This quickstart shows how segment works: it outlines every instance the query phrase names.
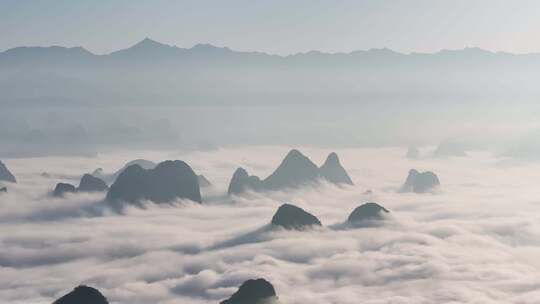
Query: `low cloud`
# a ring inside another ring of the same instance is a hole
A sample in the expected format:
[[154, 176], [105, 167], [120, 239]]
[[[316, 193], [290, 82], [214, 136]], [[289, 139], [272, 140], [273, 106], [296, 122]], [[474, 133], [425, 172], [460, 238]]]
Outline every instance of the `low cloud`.
[[[327, 184], [299, 189], [228, 197], [224, 194], [234, 169], [242, 165], [251, 173], [264, 177], [276, 167], [289, 148], [283, 147], [243, 147], [184, 153], [167, 153], [143, 151], [137, 153], [115, 152], [88, 158], [59, 157], [4, 160], [20, 181], [0, 197], [0, 301], [14, 303], [48, 303], [81, 283], [97, 287], [114, 303], [216, 303], [232, 294], [244, 280], [261, 276], [271, 281], [283, 303], [463, 303], [538, 303], [540, 299], [540, 263], [537, 258], [540, 253], [540, 188], [535, 186], [540, 177], [540, 166], [533, 163], [526, 166], [499, 166], [499, 159], [488, 154], [471, 152], [467, 157], [455, 158], [409, 160], [404, 157], [405, 149], [345, 149], [336, 151], [355, 182], [355, 186], [342, 188]], [[181, 159], [191, 164], [196, 172], [204, 174], [216, 187], [205, 191], [206, 203], [202, 205], [181, 201], [171, 205], [147, 204], [145, 209], [127, 207], [121, 215], [111, 211], [102, 202], [104, 194], [74, 194], [62, 199], [49, 197], [48, 193], [58, 181], [77, 182], [81, 175], [100, 166], [111, 173], [129, 160], [142, 157], [150, 160]], [[309, 231], [290, 231], [271, 229], [268, 225], [274, 212], [284, 202], [292, 202], [318, 217], [325, 226]], [[354, 229], [341, 225], [355, 207], [366, 201], [376, 201], [391, 211], [391, 215], [383, 225]], [[403, 194], [394, 192], [403, 182], [410, 168], [434, 171], [441, 178], [442, 188], [437, 194]], [[303, 152], [317, 163], [321, 163], [330, 150], [302, 147]], [[50, 178], [39, 176], [42, 171], [52, 173]], [[363, 194], [370, 188], [373, 194]]]

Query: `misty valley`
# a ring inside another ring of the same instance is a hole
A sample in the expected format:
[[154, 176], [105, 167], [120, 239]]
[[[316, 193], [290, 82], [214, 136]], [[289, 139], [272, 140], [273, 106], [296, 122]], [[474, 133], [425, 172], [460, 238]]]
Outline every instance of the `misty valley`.
[[536, 304], [540, 303], [540, 67], [540, 0], [341, 0], [337, 1], [161, 0], [144, 1], [0, 0], [0, 304]]
[[495, 295], [506, 302], [526, 301], [537, 272], [534, 267], [539, 226], [535, 210], [540, 193], [514, 200], [534, 187], [540, 166], [514, 166], [510, 169], [517, 180], [501, 173], [508, 172], [508, 159], [482, 151], [454, 152], [455, 156], [441, 155], [441, 147], [365, 148], [345, 148], [334, 151], [324, 148], [304, 147], [295, 149], [279, 146], [255, 146], [220, 148], [202, 151], [117, 151], [90, 156], [59, 156], [8, 159], [2, 163], [0, 175], [5, 192], [0, 193], [1, 242], [0, 261], [2, 271], [0, 297], [14, 302], [51, 303], [334, 303], [356, 303], [359, 297], [366, 303], [377, 303], [381, 297], [394, 299], [398, 302], [468, 302], [471, 291], [476, 290], [479, 302], [490, 301], [483, 293]]

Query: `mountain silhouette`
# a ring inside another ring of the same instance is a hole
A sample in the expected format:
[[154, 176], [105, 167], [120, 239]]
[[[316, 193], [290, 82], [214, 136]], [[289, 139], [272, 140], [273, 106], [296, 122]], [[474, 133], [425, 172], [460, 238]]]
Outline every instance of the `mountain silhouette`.
[[81, 179], [77, 191], [84, 192], [95, 192], [106, 191], [108, 188], [107, 184], [102, 180], [89, 174], [84, 174]]
[[408, 174], [407, 178], [404, 184], [401, 189], [401, 192], [408, 192], [423, 193], [428, 192], [434, 189], [440, 185], [440, 182], [436, 174], [430, 171], [423, 172], [421, 173], [415, 169], [411, 169]]
[[137, 159], [130, 161], [127, 163], [121, 168], [114, 173], [113, 173], [111, 177], [112, 181], [115, 181], [118, 176], [128, 167], [132, 165], [138, 165], [142, 168], [148, 170], [148, 169], [152, 169], [156, 167], [155, 163], [151, 161], [143, 159]]
[[56, 300], [53, 304], [108, 304], [108, 301], [97, 289], [83, 285], [80, 285], [74, 289], [69, 293]]
[[271, 283], [264, 279], [260, 278], [258, 279], [252, 279], [245, 281], [233, 295], [228, 299], [219, 303], [221, 304], [265, 304], [276, 303], [277, 298], [275, 290]]
[[286, 188], [295, 187], [317, 180], [320, 176], [319, 169], [310, 159], [303, 155], [300, 151], [293, 149], [286, 156], [274, 172], [264, 180], [262, 182], [264, 190], [276, 190]]
[[7, 50], [0, 54], [0, 66], [9, 66], [13, 67], [18, 66], [24, 66], [26, 67], [38, 65], [45, 66], [52, 66], [56, 64], [60, 66], [71, 67], [79, 66], [94, 63], [99, 60], [99, 56], [93, 54], [81, 47], [74, 47], [70, 48], [58, 46], [51, 46], [49, 47], [19, 47]]
[[5, 181], [9, 182], [16, 183], [16, 179], [14, 175], [10, 172], [6, 165], [1, 161], [0, 162], [0, 181]]
[[75, 186], [71, 184], [67, 183], [57, 183], [54, 190], [53, 191], [52, 195], [56, 197], [64, 197], [66, 193], [74, 193], [77, 191]]
[[91, 175], [109, 183], [113, 183], [120, 174], [128, 167], [135, 164], [139, 165], [141, 168], [146, 169], [152, 169], [156, 167], [155, 163], [151, 161], [143, 159], [136, 159], [126, 163], [126, 164], [112, 174], [106, 174], [102, 168], [97, 168]]
[[302, 209], [296, 206], [289, 204], [282, 204], [278, 209], [274, 215], [271, 222], [272, 225], [282, 227], [286, 229], [295, 229], [300, 230], [311, 227], [316, 226], [322, 226], [321, 222], [316, 217]]
[[[246, 52], [205, 44], [198, 44], [190, 48], [172, 46], [146, 38], [133, 46], [107, 54], [99, 55], [89, 52], [82, 47], [68, 48], [59, 46], [45, 47], [19, 47], [0, 52], [0, 76], [5, 80], [0, 85], [5, 100], [12, 102], [22, 100], [26, 103], [62, 102], [72, 104], [96, 102], [94, 97], [98, 92], [104, 101], [124, 104], [137, 98], [152, 96], [164, 103], [172, 102], [211, 101], [218, 96], [229, 103], [253, 101], [253, 96], [262, 97], [256, 102], [264, 103], [277, 100], [285, 94], [297, 103], [308, 103], [328, 100], [329, 96], [340, 95], [338, 100], [349, 101], [361, 97], [372, 98], [375, 94], [385, 99], [396, 99], [405, 96], [410, 99], [427, 100], [442, 98], [447, 100], [453, 97], [504, 98], [520, 92], [530, 92], [530, 96], [536, 96], [540, 91], [532, 77], [515, 82], [515, 77], [522, 75], [539, 75], [540, 54], [522, 54], [496, 53], [473, 48], [458, 50], [447, 50], [435, 53], [417, 53], [405, 54], [386, 49], [374, 49], [332, 54], [315, 51], [284, 56], [272, 55], [259, 52]], [[370, 79], [370, 85], [358, 87], [356, 79]], [[244, 88], [245, 78], [249, 76], [250, 90]], [[30, 90], [25, 89], [32, 83], [42, 84]], [[224, 72], [228, 75], [228, 81], [223, 81]], [[200, 90], [201, 87], [212, 87], [212, 90]], [[133, 84], [142, 84], [134, 91]], [[478, 73], [470, 74], [471, 67]], [[406, 77], [414, 73], [415, 77]], [[338, 73], [341, 77], [332, 77]]]
[[289, 188], [295, 188], [309, 184], [316, 183], [321, 179], [325, 179], [330, 182], [338, 185], [347, 184], [352, 185], [353, 183], [346, 171], [341, 165], [338, 157], [336, 153], [330, 153], [321, 168], [317, 167], [310, 159], [294, 148], [288, 153], [280, 164], [273, 173], [263, 180], [261, 180], [256, 176], [250, 176], [244, 168], [238, 168], [234, 173], [229, 186], [228, 194], [237, 194], [249, 189], [255, 191], [279, 190]]
[[188, 164], [182, 161], [177, 160], [175, 161], [165, 161], [160, 163], [153, 169], [144, 169], [139, 165], [135, 164], [128, 167], [120, 173], [116, 180], [111, 186], [107, 194], [107, 200], [111, 202], [120, 202], [137, 203], [143, 200], [149, 200], [156, 203], [161, 203], [170, 202], [179, 199], [188, 199], [196, 202], [201, 203], [201, 198], [200, 189], [197, 176]]
[[361, 205], [353, 210], [353, 211], [349, 216], [347, 220], [348, 223], [360, 223], [364, 222], [368, 220], [377, 220], [382, 219], [384, 214], [389, 212], [388, 210], [376, 203], [372, 202], [368, 202]]
[[234, 173], [229, 184], [228, 191], [228, 195], [234, 194], [238, 194], [243, 192], [247, 190], [258, 190], [260, 186], [261, 180], [256, 176], [250, 176], [244, 168], [238, 168]]
[[152, 58], [155, 60], [173, 60], [177, 56], [182, 54], [182, 50], [174, 46], [170, 46], [156, 41], [149, 38], [145, 38], [145, 39], [126, 49], [121, 50], [111, 53], [110, 56], [113, 60], [116, 59], [122, 62], [128, 62], [135, 60], [139, 61], [152, 60]]
[[328, 156], [326, 160], [320, 169], [320, 173], [322, 177], [323, 177], [330, 182], [336, 184], [344, 184], [353, 185], [353, 182], [349, 176], [346, 171], [342, 166], [336, 153], [332, 152]]
[[56, 184], [55, 188], [51, 194], [56, 197], [64, 197], [66, 193], [89, 192], [99, 192], [106, 191], [108, 188], [107, 184], [102, 180], [93, 176], [90, 174], [84, 174], [81, 179], [78, 188], [71, 184], [61, 182]]

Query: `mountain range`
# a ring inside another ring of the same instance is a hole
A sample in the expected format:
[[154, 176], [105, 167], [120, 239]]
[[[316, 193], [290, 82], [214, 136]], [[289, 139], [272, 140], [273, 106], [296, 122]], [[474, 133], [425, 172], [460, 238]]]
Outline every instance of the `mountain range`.
[[94, 54], [81, 47], [17, 47], [0, 53], [0, 89], [3, 93], [0, 102], [17, 105], [38, 103], [77, 104], [148, 104], [149, 99], [155, 104], [178, 104], [223, 103], [230, 104], [307, 103], [335, 101], [354, 102], [361, 100], [441, 100], [494, 98], [526, 98], [540, 92], [534, 81], [540, 72], [540, 54], [514, 54], [488, 51], [477, 48], [467, 48], [460, 50], [445, 50], [435, 53], [417, 53], [405, 54], [386, 49], [375, 49], [345, 53], [325, 53], [313, 51], [285, 56], [271, 55], [260, 52], [243, 52], [206, 44], [198, 44], [189, 49], [171, 46], [146, 38], [133, 46], [104, 55]]
[[386, 48], [359, 50], [347, 53], [326, 53], [318, 51], [312, 51], [283, 56], [279, 55], [273, 55], [262, 52], [254, 52], [236, 51], [226, 47], [220, 47], [209, 44], [197, 44], [190, 48], [183, 48], [158, 42], [149, 38], [146, 38], [130, 47], [107, 54], [95, 54], [82, 47], [65, 47], [59, 46], [39, 47], [15, 47], [0, 53], [0, 66], [19, 66], [27, 64], [40, 64], [44, 65], [65, 64], [83, 64], [89, 62], [110, 64], [145, 59], [149, 61], [131, 62], [135, 64], [151, 63], [155, 64], [163, 60], [169, 60], [179, 63], [201, 63], [192, 61], [199, 58], [208, 64], [208, 60], [216, 60], [212, 63], [231, 63], [231, 61], [220, 61], [225, 59], [229, 60], [236, 59], [245, 63], [259, 64], [270, 63], [296, 64], [307, 63], [315, 59], [321, 67], [327, 64], [375, 64], [382, 59], [386, 63], [414, 64], [423, 62], [433, 64], [466, 63], [473, 64], [493, 63], [497, 61], [514, 64], [540, 60], [540, 53], [517, 54], [505, 52], [493, 52], [479, 48], [472, 47], [456, 50], [443, 50], [433, 53], [401, 53]]

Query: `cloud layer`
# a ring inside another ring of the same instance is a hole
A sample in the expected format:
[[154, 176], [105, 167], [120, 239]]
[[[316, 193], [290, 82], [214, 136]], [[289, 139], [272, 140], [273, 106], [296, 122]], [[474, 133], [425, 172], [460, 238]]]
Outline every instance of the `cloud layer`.
[[[216, 303], [232, 294], [245, 279], [263, 277], [271, 281], [283, 303], [539, 303], [540, 297], [540, 190], [536, 185], [540, 177], [540, 166], [534, 163], [523, 166], [500, 166], [500, 160], [486, 153], [470, 153], [469, 157], [409, 160], [404, 157], [405, 149], [345, 149], [337, 151], [356, 186], [340, 188], [331, 185], [280, 192], [254, 193], [229, 198], [225, 196], [228, 182], [235, 168], [242, 165], [251, 173], [264, 177], [276, 167], [289, 148], [283, 147], [244, 147], [185, 153], [140, 151], [136, 153], [114, 152], [86, 158], [55, 157], [4, 160], [20, 182], [9, 186], [9, 193], [0, 196], [0, 302], [21, 303], [48, 303], [82, 283], [97, 287], [114, 303]], [[74, 182], [83, 174], [99, 167], [111, 172], [135, 157], [156, 161], [167, 159], [183, 159], [216, 186], [206, 191], [203, 205], [181, 202], [171, 206], [147, 205], [146, 209], [128, 208], [123, 215], [114, 214], [101, 204], [104, 194], [74, 194], [65, 199], [51, 198], [47, 194], [59, 180]], [[306, 232], [275, 230], [268, 226], [273, 213], [284, 202], [292, 202], [318, 217], [325, 226]], [[392, 212], [385, 225], [358, 229], [348, 229], [340, 225], [354, 208], [366, 201], [376, 201]], [[395, 191], [405, 179], [408, 169], [413, 168], [436, 171], [443, 185], [437, 194], [402, 194]], [[319, 165], [330, 151], [322, 149], [302, 148], [303, 152]], [[48, 172], [52, 177], [41, 177], [40, 172]], [[363, 194], [368, 188], [374, 192], [369, 195]]]

